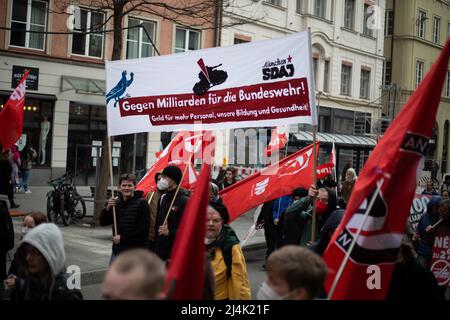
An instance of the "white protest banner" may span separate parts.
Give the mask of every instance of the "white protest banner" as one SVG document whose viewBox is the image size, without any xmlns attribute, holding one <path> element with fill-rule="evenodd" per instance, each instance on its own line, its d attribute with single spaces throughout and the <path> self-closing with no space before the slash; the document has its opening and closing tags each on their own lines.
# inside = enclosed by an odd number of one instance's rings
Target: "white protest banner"
<svg viewBox="0 0 450 320">
<path fill-rule="evenodd" d="M 156 57 L 106 62 L 107 82 L 107 115 L 109 136 L 141 132 L 162 131 L 195 130 L 194 123 L 201 123 L 203 131 L 230 128 L 276 126 L 282 124 L 305 123 L 316 124 L 315 98 L 311 70 L 311 48 L 309 30 L 282 38 L 223 47 L 206 49 Z"/>
</svg>

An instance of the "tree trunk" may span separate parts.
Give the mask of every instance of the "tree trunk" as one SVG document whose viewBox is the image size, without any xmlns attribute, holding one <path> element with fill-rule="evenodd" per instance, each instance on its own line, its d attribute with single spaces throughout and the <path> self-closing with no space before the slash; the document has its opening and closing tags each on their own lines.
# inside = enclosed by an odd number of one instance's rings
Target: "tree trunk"
<svg viewBox="0 0 450 320">
<path fill-rule="evenodd" d="M 106 132 L 106 135 L 103 145 L 103 152 L 100 160 L 99 179 L 95 200 L 94 221 L 97 226 L 99 223 L 101 211 L 104 207 L 106 202 L 107 190 L 108 184 L 110 184 L 109 164 L 110 152 L 109 154 L 108 141 L 109 138 Z M 122 46 L 122 32 L 123 6 L 116 4 L 114 10 L 113 26 L 114 24 L 113 45 L 112 60 L 118 60 L 121 58 Z M 113 140 L 111 136 L 111 147 L 112 149 Z"/>
</svg>

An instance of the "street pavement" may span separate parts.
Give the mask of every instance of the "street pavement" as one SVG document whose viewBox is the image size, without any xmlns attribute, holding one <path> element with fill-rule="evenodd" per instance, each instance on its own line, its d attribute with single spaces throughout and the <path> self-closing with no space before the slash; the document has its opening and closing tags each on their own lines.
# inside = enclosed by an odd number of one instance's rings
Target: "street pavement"
<svg viewBox="0 0 450 320">
<path fill-rule="evenodd" d="M 86 289 L 86 297 L 99 298 L 99 290 L 96 290 L 103 279 L 104 273 L 107 269 L 111 253 L 111 243 L 112 233 L 111 226 L 105 227 L 94 226 L 93 221 L 93 201 L 86 202 L 87 208 L 87 215 L 83 220 L 77 221 L 69 226 L 63 226 L 62 221 L 57 221 L 60 227 L 64 238 L 64 245 L 66 252 L 66 266 L 74 265 L 79 267 L 81 271 L 81 286 Z M 23 217 L 21 215 L 31 211 L 40 211 L 46 214 L 46 193 L 52 189 L 48 186 L 36 186 L 30 188 L 32 194 L 23 194 L 19 193 L 15 195 L 16 201 L 21 207 L 11 210 L 11 214 L 19 216 L 13 217 L 16 240 L 15 244 L 18 245 Z M 250 262 L 255 264 L 255 270 L 263 265 L 265 243 L 263 231 L 259 230 L 255 236 L 248 241 L 243 249 Z M 231 224 L 241 241 L 248 232 L 254 221 L 254 211 L 252 210 L 242 216 Z M 264 280 L 260 279 L 261 275 L 256 272 L 250 275 L 250 281 L 258 285 Z M 89 187 L 76 187 L 82 196 L 89 196 L 90 192 Z M 0 196 L 0 199 L 6 200 L 6 196 Z M 15 249 L 9 253 L 12 255 Z"/>
</svg>

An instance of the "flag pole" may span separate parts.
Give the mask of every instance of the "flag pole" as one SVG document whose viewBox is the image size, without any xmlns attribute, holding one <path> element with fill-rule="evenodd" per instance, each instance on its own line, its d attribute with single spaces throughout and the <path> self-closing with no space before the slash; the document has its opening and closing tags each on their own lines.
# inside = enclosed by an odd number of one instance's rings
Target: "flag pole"
<svg viewBox="0 0 450 320">
<path fill-rule="evenodd" d="M 282 197 L 280 197 L 278 203 L 277 215 L 277 219 L 281 218 L 280 217 L 280 214 L 281 200 Z M 289 134 L 288 132 L 288 137 L 285 148 L 285 157 L 287 157 L 288 148 L 289 138 Z"/>
<path fill-rule="evenodd" d="M 186 165 L 183 171 L 182 177 L 180 182 L 177 187 L 176 191 L 166 214 L 163 224 L 163 226 L 167 226 L 167 221 L 171 211 L 171 209 L 177 196 L 180 189 L 186 173 L 188 168 L 188 163 L 189 165 L 200 141 L 198 139 L 200 138 L 198 137 L 196 143 L 195 141 L 194 147 L 190 155 Z"/>
<path fill-rule="evenodd" d="M 374 204 L 377 197 L 381 190 L 381 188 L 384 183 L 384 178 L 382 178 L 378 184 L 377 182 L 377 188 L 370 201 L 367 207 L 366 211 L 349 248 L 344 259 L 341 264 L 337 274 L 334 280 L 331 288 L 326 299 L 330 300 L 333 295 L 339 281 L 343 273 L 343 271 L 353 249 L 364 225 Z"/>
<path fill-rule="evenodd" d="M 114 197 L 114 191 L 113 172 L 112 160 L 111 145 L 111 137 L 108 137 L 108 141 L 109 161 L 109 165 L 110 177 L 111 187 L 112 197 Z M 112 206 L 113 212 L 113 217 L 114 235 L 116 236 L 118 235 L 117 228 L 116 210 L 115 206 Z"/>
<path fill-rule="evenodd" d="M 313 125 L 312 127 L 313 141 L 313 184 L 316 189 L 317 187 L 317 158 L 316 141 L 316 137 L 317 125 Z M 312 222 L 311 238 L 311 242 L 314 242 L 316 237 L 316 219 L 317 221 L 316 212 L 316 207 L 315 205 L 316 199 L 313 200 Z"/>
<path fill-rule="evenodd" d="M 314 117 L 312 123 L 313 147 L 313 184 L 316 189 L 317 187 L 317 155 L 316 144 L 317 122 L 317 111 L 318 110 L 314 109 Z M 309 50 L 310 58 L 309 56 L 310 62 L 309 60 L 310 66 L 310 82 L 311 88 L 313 95 L 310 94 L 310 99 L 313 104 L 313 108 L 317 108 L 315 101 L 315 83 L 313 65 L 312 48 L 311 33 L 311 29 L 312 28 L 308 27 L 308 42 Z M 311 224 L 312 228 L 311 233 L 311 242 L 315 242 L 316 232 L 316 219 L 317 221 L 315 202 L 316 204 L 316 199 L 313 200 L 312 220 Z M 318 104 L 320 108 L 320 93 L 319 91 Z"/>
</svg>

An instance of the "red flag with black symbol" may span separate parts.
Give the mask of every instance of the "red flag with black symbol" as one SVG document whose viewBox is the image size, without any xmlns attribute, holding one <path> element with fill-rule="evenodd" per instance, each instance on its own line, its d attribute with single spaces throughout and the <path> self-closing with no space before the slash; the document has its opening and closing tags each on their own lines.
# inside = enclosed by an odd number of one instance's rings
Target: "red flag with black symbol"
<svg viewBox="0 0 450 320">
<path fill-rule="evenodd" d="M 29 74 L 29 70 L 26 70 L 19 84 L 11 95 L 3 108 L 0 112 L 0 140 L 3 150 L 8 150 L 14 145 L 21 136 L 23 128 L 23 111 L 25 102 L 26 84 L 25 82 Z"/>
<path fill-rule="evenodd" d="M 203 298 L 204 283 L 205 275 L 205 244 L 206 214 L 209 201 L 209 191 L 210 165 L 204 164 L 195 190 L 191 198 L 187 204 L 176 237 L 169 264 L 166 280 L 165 291 L 168 299 L 175 300 L 199 300 Z"/>
<path fill-rule="evenodd" d="M 424 157 L 435 122 L 443 85 L 448 68 L 450 52 L 450 41 L 446 45 L 430 71 L 415 91 L 379 142 L 361 171 L 348 203 L 344 217 L 332 238 L 323 257 L 329 270 L 325 285 L 329 299 L 385 299 L 388 290 L 408 216 L 418 180 L 424 161 Z"/>
<path fill-rule="evenodd" d="M 198 174 L 194 168 L 194 159 L 201 158 L 206 162 L 211 163 L 212 159 L 214 155 L 215 139 L 211 131 L 194 132 L 180 131 L 163 151 L 158 153 L 158 157 L 153 165 L 137 185 L 135 189 L 143 191 L 146 194 L 152 192 L 156 189 L 155 175 L 169 165 L 177 165 L 183 173 L 187 165 L 188 167 L 182 183 L 181 187 L 187 189 L 193 189 L 198 179 Z M 195 154 L 191 157 L 192 151 Z"/>
<path fill-rule="evenodd" d="M 265 153 L 267 157 L 271 156 L 272 152 L 278 151 L 279 150 L 285 147 L 288 141 L 289 133 L 289 125 L 285 125 L 283 126 L 279 126 L 275 128 L 272 132 L 271 139 L 265 150 Z"/>
<path fill-rule="evenodd" d="M 248 177 L 222 190 L 219 194 L 228 210 L 230 217 L 230 222 L 234 220 L 249 210 L 265 202 L 287 195 L 291 194 L 294 189 L 300 187 L 309 188 L 313 182 L 313 146 L 310 145 L 283 159 L 279 162 L 263 169 Z M 317 144 L 317 151 L 320 145 Z"/>
</svg>

